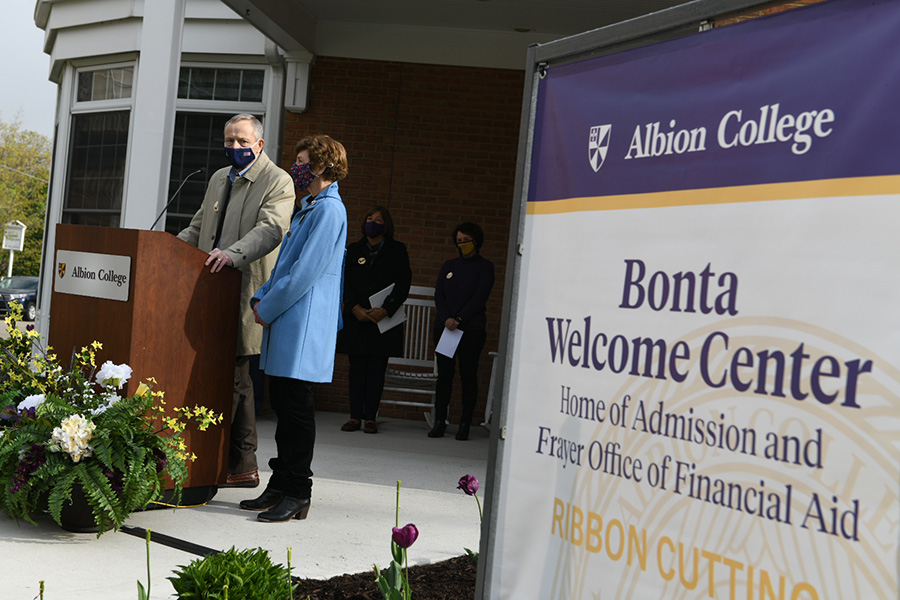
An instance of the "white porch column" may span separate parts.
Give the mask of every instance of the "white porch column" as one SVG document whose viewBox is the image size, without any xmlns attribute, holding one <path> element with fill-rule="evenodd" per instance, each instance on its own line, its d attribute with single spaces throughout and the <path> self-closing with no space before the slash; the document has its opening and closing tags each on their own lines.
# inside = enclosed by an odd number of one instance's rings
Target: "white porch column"
<svg viewBox="0 0 900 600">
<path fill-rule="evenodd" d="M 144 11 L 137 76 L 134 91 L 134 106 L 121 225 L 126 228 L 148 229 L 167 201 L 177 91 L 186 0 L 151 0 L 143 3 Z"/>
</svg>

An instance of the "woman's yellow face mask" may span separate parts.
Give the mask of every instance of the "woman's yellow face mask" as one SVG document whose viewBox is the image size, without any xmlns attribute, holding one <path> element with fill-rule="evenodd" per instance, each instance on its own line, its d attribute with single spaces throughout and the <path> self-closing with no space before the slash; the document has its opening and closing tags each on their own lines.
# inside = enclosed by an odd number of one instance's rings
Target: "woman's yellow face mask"
<svg viewBox="0 0 900 600">
<path fill-rule="evenodd" d="M 475 243 L 471 237 L 461 233 L 458 233 L 456 240 L 456 244 L 462 257 L 467 257 L 473 255 L 476 250 Z"/>
</svg>

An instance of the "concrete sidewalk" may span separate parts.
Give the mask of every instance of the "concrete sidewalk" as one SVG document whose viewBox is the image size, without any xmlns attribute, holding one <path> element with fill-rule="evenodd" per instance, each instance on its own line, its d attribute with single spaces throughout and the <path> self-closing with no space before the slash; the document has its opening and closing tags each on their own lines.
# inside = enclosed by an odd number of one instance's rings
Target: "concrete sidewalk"
<svg viewBox="0 0 900 600">
<path fill-rule="evenodd" d="M 464 548 L 478 549 L 480 532 L 477 503 L 455 487 L 461 475 L 471 474 L 483 482 L 487 466 L 488 431 L 475 426 L 468 442 L 455 441 L 453 425 L 443 439 L 429 439 L 425 422 L 389 419 L 379 420 L 379 435 L 339 431 L 347 415 L 320 411 L 317 415 L 317 442 L 313 464 L 314 480 L 312 507 L 307 520 L 278 524 L 256 522 L 256 514 L 238 509 L 238 501 L 258 495 L 268 478 L 267 461 L 274 453 L 274 416 L 261 417 L 258 424 L 262 486 L 256 489 L 221 489 L 209 504 L 201 507 L 135 513 L 125 523 L 218 550 L 262 547 L 269 551 L 274 562 L 287 564 L 287 547 L 291 547 L 294 576 L 319 579 L 371 570 L 374 563 L 384 567 L 390 562 L 390 537 L 395 518 L 396 481 L 401 479 L 400 524 L 415 523 L 421 534 L 409 551 L 410 564 L 426 564 L 464 554 Z M 12 600 L 32 600 L 38 596 L 39 581 L 45 581 L 44 600 L 123 600 L 137 597 L 137 581 L 147 584 L 145 540 L 121 531 L 102 535 L 69 533 L 59 528 L 47 515 L 39 518 L 37 527 L 0 515 L 0 553 L 4 566 L 0 597 Z M 177 566 L 187 564 L 198 556 L 153 542 L 150 549 L 151 599 L 173 598 L 174 590 L 167 578 Z"/>
</svg>

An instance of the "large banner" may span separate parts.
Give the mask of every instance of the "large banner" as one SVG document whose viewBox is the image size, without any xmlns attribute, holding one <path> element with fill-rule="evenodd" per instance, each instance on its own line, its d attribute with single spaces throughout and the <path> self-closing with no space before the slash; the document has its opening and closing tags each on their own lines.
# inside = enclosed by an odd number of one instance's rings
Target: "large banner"
<svg viewBox="0 0 900 600">
<path fill-rule="evenodd" d="M 500 597 L 512 599 L 897 599 L 900 504 L 900 161 L 900 2 L 837 0 L 630 51 L 550 67 L 539 81 L 509 398 L 510 408 L 498 516 Z"/>
</svg>

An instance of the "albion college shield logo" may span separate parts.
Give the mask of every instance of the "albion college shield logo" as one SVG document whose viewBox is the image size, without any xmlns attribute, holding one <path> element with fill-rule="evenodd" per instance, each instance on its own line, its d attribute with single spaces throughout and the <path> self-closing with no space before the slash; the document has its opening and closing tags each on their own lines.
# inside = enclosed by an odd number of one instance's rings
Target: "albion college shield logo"
<svg viewBox="0 0 900 600">
<path fill-rule="evenodd" d="M 608 124 L 591 127 L 589 138 L 589 161 L 592 168 L 596 172 L 601 168 L 607 155 L 610 137 L 611 125 Z"/>
<path fill-rule="evenodd" d="M 58 264 L 58 275 L 60 279 L 64 277 L 66 272 L 66 263 L 61 262 L 59 263 Z"/>
</svg>

